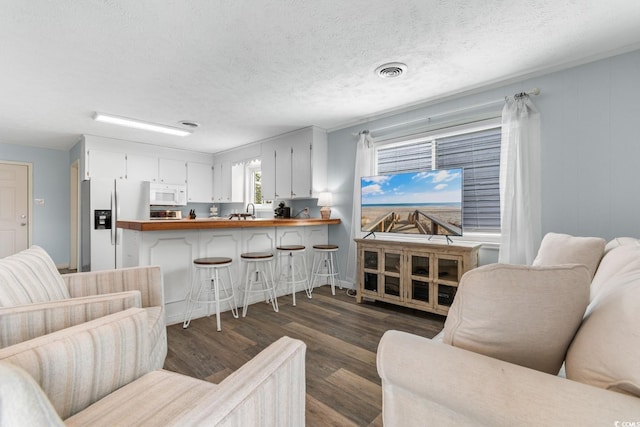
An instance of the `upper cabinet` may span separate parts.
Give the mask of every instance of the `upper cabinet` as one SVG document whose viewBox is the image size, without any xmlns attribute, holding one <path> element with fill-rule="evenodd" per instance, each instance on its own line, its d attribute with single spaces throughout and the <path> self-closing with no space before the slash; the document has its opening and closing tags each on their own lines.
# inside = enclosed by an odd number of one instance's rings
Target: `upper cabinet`
<svg viewBox="0 0 640 427">
<path fill-rule="evenodd" d="M 168 184 L 185 184 L 187 180 L 187 173 L 186 162 L 183 160 L 168 159 L 164 158 L 159 158 L 158 178 L 160 182 Z"/>
<path fill-rule="evenodd" d="M 135 154 L 126 154 L 127 164 L 126 168 L 127 172 L 127 179 L 134 181 L 144 181 L 157 182 L 158 178 L 158 157 Z"/>
<path fill-rule="evenodd" d="M 245 176 L 245 170 L 244 163 L 240 163 L 238 164 L 232 164 L 231 167 L 231 202 L 238 203 L 244 203 Z"/>
<path fill-rule="evenodd" d="M 217 159 L 214 161 L 213 172 L 213 198 L 215 202 L 229 202 L 231 197 L 230 174 L 230 163 Z"/>
<path fill-rule="evenodd" d="M 270 140 L 263 143 L 261 147 L 261 179 L 262 195 L 264 200 L 274 200 L 278 198 L 276 190 L 276 145 L 274 140 Z"/>
<path fill-rule="evenodd" d="M 98 178 L 111 179 L 126 179 L 132 181 L 139 181 L 162 182 L 170 184 L 184 184 L 187 178 L 186 164 L 184 160 L 165 159 L 151 156 L 136 154 L 129 154 L 122 152 L 115 152 L 91 149 L 87 151 L 87 160 L 84 179 Z"/>
<path fill-rule="evenodd" d="M 111 179 L 126 179 L 126 155 L 123 153 L 99 150 L 92 149 L 86 151 L 86 163 L 84 179 L 98 178 Z"/>
<path fill-rule="evenodd" d="M 297 147 L 293 147 L 290 154 L 291 162 L 291 182 L 290 189 L 292 198 L 309 198 L 313 196 L 313 142 L 312 140 L 307 144 L 301 144 Z M 326 185 L 326 179 L 322 182 Z"/>
<path fill-rule="evenodd" d="M 314 127 L 310 127 L 301 130 L 282 135 L 264 143 L 262 147 L 262 186 L 264 199 L 288 199 L 317 197 L 319 192 L 326 191 L 327 143 L 327 136 L 325 131 Z"/>
<path fill-rule="evenodd" d="M 245 161 L 260 158 L 262 195 L 264 200 L 316 198 L 320 192 L 327 190 L 327 132 L 312 126 L 272 138 L 262 143 L 250 144 L 240 148 L 216 155 L 161 148 L 121 140 L 87 135 L 82 135 L 81 150 L 84 160 L 81 165 L 83 179 L 100 178 L 156 182 L 168 184 L 187 184 L 188 202 L 201 203 L 243 203 L 247 184 Z M 110 150 L 101 150 L 106 146 Z"/>
<path fill-rule="evenodd" d="M 243 203 L 244 183 L 244 169 L 242 164 L 232 164 L 231 161 L 223 158 L 214 159 L 213 174 L 213 201 L 220 203 Z"/>
<path fill-rule="evenodd" d="M 292 198 L 292 190 L 291 186 L 293 178 L 292 171 L 293 141 L 287 141 L 281 141 L 275 145 L 275 153 L 274 157 L 275 163 L 275 192 L 274 197 L 275 199 L 284 198 Z"/>
<path fill-rule="evenodd" d="M 210 203 L 214 201 L 213 194 L 213 169 L 212 165 L 208 164 L 192 162 L 187 162 L 187 199 L 189 203 Z"/>
</svg>

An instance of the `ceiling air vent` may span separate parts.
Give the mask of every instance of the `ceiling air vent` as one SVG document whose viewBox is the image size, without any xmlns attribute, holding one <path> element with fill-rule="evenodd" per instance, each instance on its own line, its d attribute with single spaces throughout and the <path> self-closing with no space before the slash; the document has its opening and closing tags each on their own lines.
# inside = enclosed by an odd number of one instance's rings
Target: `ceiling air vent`
<svg viewBox="0 0 640 427">
<path fill-rule="evenodd" d="M 397 78 L 403 75 L 407 70 L 407 65 L 402 63 L 396 62 L 391 63 L 387 63 L 382 65 L 375 69 L 376 74 L 382 78 L 389 79 Z"/>
</svg>

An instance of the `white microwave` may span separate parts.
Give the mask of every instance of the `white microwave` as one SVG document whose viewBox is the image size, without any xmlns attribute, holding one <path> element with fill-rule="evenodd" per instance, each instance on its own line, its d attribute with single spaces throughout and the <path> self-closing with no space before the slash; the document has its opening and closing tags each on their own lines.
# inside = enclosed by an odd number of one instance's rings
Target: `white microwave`
<svg viewBox="0 0 640 427">
<path fill-rule="evenodd" d="M 177 184 L 149 183 L 150 192 L 149 190 L 150 198 L 150 205 L 171 206 L 183 206 L 187 205 L 187 200 L 186 185 Z"/>
</svg>

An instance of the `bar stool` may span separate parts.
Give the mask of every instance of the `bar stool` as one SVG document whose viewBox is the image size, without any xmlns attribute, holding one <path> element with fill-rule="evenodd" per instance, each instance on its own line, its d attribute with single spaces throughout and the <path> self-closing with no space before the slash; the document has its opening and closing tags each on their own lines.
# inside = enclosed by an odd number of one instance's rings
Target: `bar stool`
<svg viewBox="0 0 640 427">
<path fill-rule="evenodd" d="M 316 282 L 322 277 L 328 278 L 331 286 L 332 295 L 335 295 L 335 291 L 336 277 L 340 290 L 342 287 L 339 278 L 339 272 L 337 268 L 336 255 L 339 248 L 337 245 L 323 244 L 313 245 L 314 253 L 312 267 L 311 291 L 313 289 Z"/>
<path fill-rule="evenodd" d="M 220 304 L 228 301 L 234 318 L 238 318 L 237 304 L 234 297 L 233 282 L 231 277 L 230 266 L 233 259 L 226 257 L 208 257 L 206 258 L 197 258 L 193 262 L 195 268 L 192 281 L 191 288 L 187 297 L 187 308 L 183 325 L 185 329 L 189 326 L 194 309 L 197 304 L 208 304 L 207 314 L 209 317 L 212 303 L 215 307 L 217 327 L 217 331 L 221 331 L 220 308 Z M 219 272 L 220 270 L 226 270 L 228 279 L 227 288 L 220 283 L 222 278 Z M 203 278 L 201 278 L 201 273 L 209 273 Z M 204 285 L 204 281 L 209 281 L 209 286 Z M 221 292 L 224 293 L 224 297 L 219 296 Z"/>
<path fill-rule="evenodd" d="M 245 279 L 245 284 L 243 300 L 243 310 L 242 317 L 246 317 L 249 293 L 262 292 L 265 297 L 265 302 L 271 302 L 275 312 L 279 311 L 276 297 L 275 286 L 275 282 L 273 276 L 272 261 L 274 257 L 272 253 L 266 252 L 250 252 L 241 254 L 241 259 L 244 263 Z M 258 289 L 254 289 L 258 285 L 262 286 Z"/>
<path fill-rule="evenodd" d="M 293 300 L 293 306 L 296 306 L 296 285 L 302 283 L 308 298 L 312 298 L 310 287 L 310 283 L 307 271 L 307 267 L 305 255 L 305 246 L 301 245 L 283 245 L 276 248 L 278 252 L 279 277 L 279 281 L 284 280 L 286 286 L 291 285 L 292 296 Z M 283 267 L 287 270 L 283 272 L 282 257 L 287 255 L 287 265 Z"/>
</svg>

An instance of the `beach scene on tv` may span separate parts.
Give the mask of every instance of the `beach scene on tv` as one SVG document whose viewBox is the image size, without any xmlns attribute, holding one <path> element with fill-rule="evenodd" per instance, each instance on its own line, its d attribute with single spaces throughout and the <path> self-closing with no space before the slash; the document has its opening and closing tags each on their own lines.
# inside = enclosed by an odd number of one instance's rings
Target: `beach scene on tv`
<svg viewBox="0 0 640 427">
<path fill-rule="evenodd" d="M 458 236 L 462 235 L 462 169 L 449 169 L 373 176 L 361 178 L 361 230 L 367 232 L 405 233 L 412 234 Z"/>
</svg>

